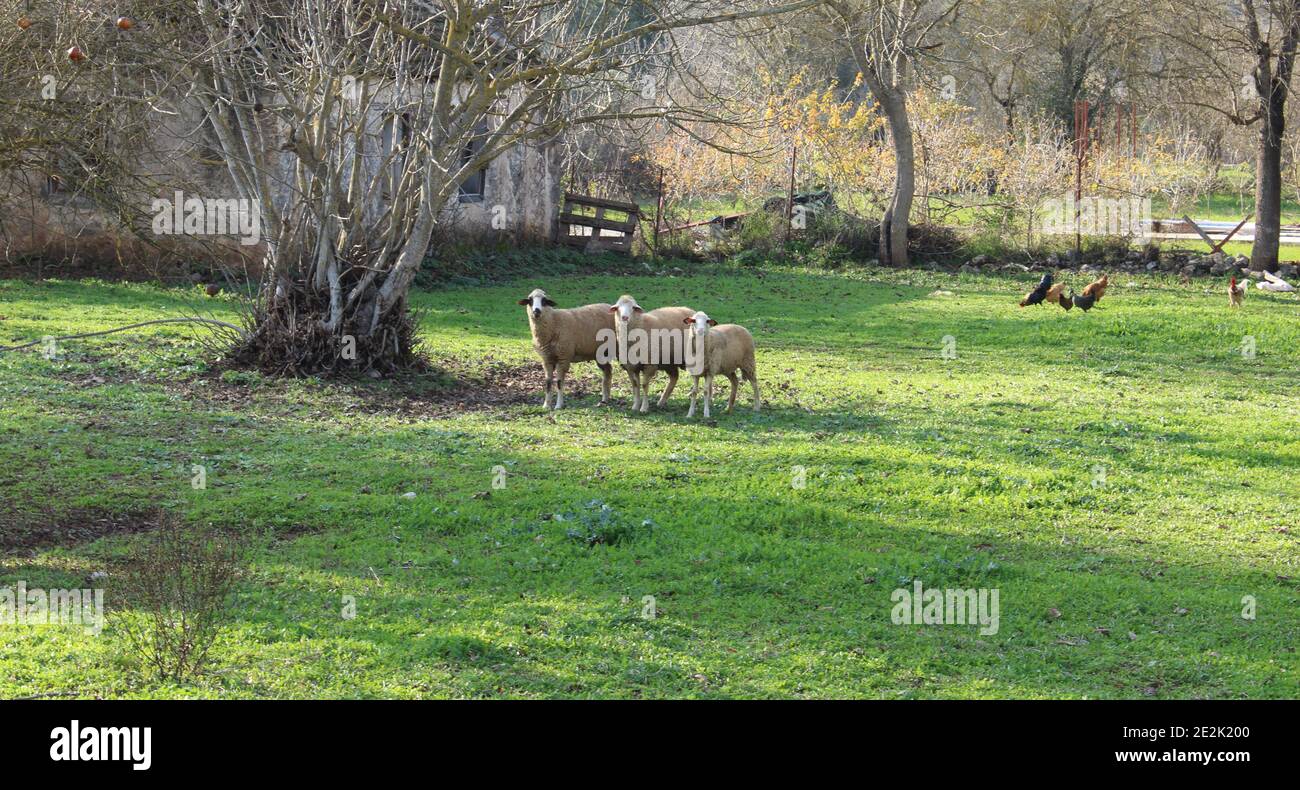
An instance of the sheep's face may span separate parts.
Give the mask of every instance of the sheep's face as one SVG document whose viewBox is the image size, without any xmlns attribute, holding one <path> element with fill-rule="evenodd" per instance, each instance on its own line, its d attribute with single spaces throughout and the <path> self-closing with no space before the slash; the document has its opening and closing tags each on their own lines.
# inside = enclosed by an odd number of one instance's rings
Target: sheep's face
<svg viewBox="0 0 1300 790">
<path fill-rule="evenodd" d="M 530 310 L 532 317 L 539 317 L 545 307 L 555 307 L 556 303 L 550 299 L 543 289 L 535 289 L 525 298 L 518 301 L 519 305 L 524 306 Z"/>
<path fill-rule="evenodd" d="M 699 311 L 692 316 L 684 319 L 684 323 L 690 327 L 690 331 L 696 336 L 702 338 L 708 334 L 710 328 L 717 325 L 717 321 L 710 318 L 705 312 Z"/>
<path fill-rule="evenodd" d="M 629 295 L 624 295 L 610 308 L 610 312 L 615 314 L 617 324 L 625 326 L 630 322 L 633 315 L 639 314 L 643 313 L 643 308 L 638 304 L 634 298 Z"/>
</svg>

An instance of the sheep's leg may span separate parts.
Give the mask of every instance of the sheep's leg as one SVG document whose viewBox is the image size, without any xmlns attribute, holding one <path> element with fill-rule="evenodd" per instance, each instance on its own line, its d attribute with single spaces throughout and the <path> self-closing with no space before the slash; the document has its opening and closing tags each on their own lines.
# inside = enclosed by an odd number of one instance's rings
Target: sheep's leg
<svg viewBox="0 0 1300 790">
<path fill-rule="evenodd" d="M 612 365 L 608 364 L 599 364 L 602 374 L 602 397 L 599 405 L 605 406 L 609 404 L 611 390 L 612 374 Z"/>
<path fill-rule="evenodd" d="M 713 395 L 714 385 L 714 375 L 710 372 L 706 377 L 705 395 L 703 416 L 707 419 L 711 416 L 711 403 Z"/>
<path fill-rule="evenodd" d="M 646 366 L 642 372 L 642 389 L 640 405 L 640 413 L 649 413 L 650 395 L 650 385 L 657 372 L 657 368 L 653 366 Z"/>
<path fill-rule="evenodd" d="M 546 409 L 550 409 L 552 400 L 552 383 L 555 366 L 550 360 L 543 360 L 543 364 L 545 377 L 545 392 L 543 406 Z"/>
<path fill-rule="evenodd" d="M 729 414 L 733 409 L 737 395 L 739 378 L 737 372 L 733 371 L 726 375 L 730 383 L 730 393 L 728 403 L 726 410 Z"/>
<path fill-rule="evenodd" d="M 755 370 L 745 371 L 745 376 L 752 386 L 754 409 L 755 413 L 759 413 L 761 406 L 761 398 Z"/>
<path fill-rule="evenodd" d="M 640 386 L 639 373 L 634 369 L 626 366 L 625 371 L 628 375 L 632 392 L 632 411 L 638 411 L 640 400 Z"/>
<path fill-rule="evenodd" d="M 686 417 L 690 418 L 694 416 L 695 409 L 700 387 L 699 388 L 700 376 L 694 376 L 690 394 L 690 404 Z"/>
<path fill-rule="evenodd" d="M 568 361 L 562 361 L 557 364 L 556 383 L 556 394 L 554 408 L 557 410 L 563 407 L 564 398 L 563 395 L 563 386 L 570 364 Z"/>
<path fill-rule="evenodd" d="M 661 408 L 665 406 L 678 381 L 679 371 L 676 367 L 668 367 L 667 372 L 669 379 L 667 386 L 664 392 L 658 402 L 658 406 Z"/>
</svg>

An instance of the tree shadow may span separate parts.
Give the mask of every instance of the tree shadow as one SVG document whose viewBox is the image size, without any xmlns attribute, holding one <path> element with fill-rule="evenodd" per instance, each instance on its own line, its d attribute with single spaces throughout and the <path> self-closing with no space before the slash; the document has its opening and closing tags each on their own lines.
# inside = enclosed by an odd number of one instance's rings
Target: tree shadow
<svg viewBox="0 0 1300 790">
<path fill-rule="evenodd" d="M 434 419 L 406 425 L 309 408 L 268 416 L 264 404 L 149 401 L 147 426 L 103 425 L 89 441 L 136 442 L 144 429 L 177 447 L 134 452 L 123 463 L 135 476 L 64 481 L 59 463 L 47 471 L 70 504 L 78 485 L 118 494 L 123 501 L 167 497 L 194 518 L 272 528 L 286 537 L 254 559 L 234 614 L 252 657 L 322 639 L 334 649 L 317 669 L 364 677 L 367 694 L 410 693 L 435 672 L 431 693 L 560 696 L 1296 696 L 1298 616 L 1286 538 L 1241 534 L 1277 555 L 1262 560 L 1192 533 L 1158 546 L 1160 519 L 1174 507 L 1213 502 L 1226 486 L 1206 461 L 1263 469 L 1295 460 L 1286 450 L 1224 444 L 1195 426 L 1056 409 L 1049 394 L 1019 392 L 949 408 L 854 400 L 810 412 L 786 392 L 755 418 L 740 398 L 737 413 L 715 418 L 726 443 L 715 446 L 688 432 L 681 381 L 669 410 L 629 416 L 616 406 L 594 425 L 536 411 L 538 431 L 480 414 L 462 422 Z M 1048 318 L 1012 315 L 966 318 L 957 331 L 959 353 L 1014 368 L 1010 342 L 1058 354 L 1048 372 L 1082 364 L 1188 377 L 1199 374 L 1186 349 L 1103 348 L 1076 358 L 1100 337 Z M 875 352 L 925 349 L 927 363 L 943 364 L 920 340 L 945 326 L 941 310 L 928 308 L 897 327 L 905 298 L 835 314 L 830 341 L 805 327 L 829 318 L 777 314 L 770 294 L 757 318 L 772 321 L 783 351 L 806 343 L 847 366 L 862 360 L 849 338 L 871 326 Z M 917 579 L 936 587 L 998 587 L 1003 620 L 995 636 L 964 626 L 894 625 L 892 593 Z M 649 536 L 612 546 L 579 544 L 555 518 L 597 497 L 631 523 L 655 522 Z M 222 484 L 205 497 L 179 498 L 160 477 L 191 448 L 207 448 Z M 88 440 L 62 436 L 64 416 L 54 408 L 17 434 L 35 461 L 58 461 Z M 1203 367 L 1256 392 L 1256 379 L 1213 357 Z M 369 589 L 357 621 L 338 615 L 341 593 Z M 682 460 L 639 451 L 638 443 L 662 447 L 677 432 Z M 1111 466 L 1110 488 L 1094 488 L 1086 479 L 1094 462 Z M 608 456 L 596 455 L 591 434 L 610 425 L 626 429 L 604 440 Z M 1259 620 L 1240 618 L 1243 595 L 1259 598 Z M 493 489 L 489 469 L 507 469 L 507 488 Z M 589 395 L 572 406 L 583 418 L 598 410 Z M 641 617 L 644 595 L 656 597 L 656 617 Z M 807 467 L 803 488 L 795 487 L 790 466 Z M 1281 389 L 1296 377 L 1283 371 L 1267 382 Z M 364 662 L 344 670 L 353 642 Z M 268 680 L 264 694 L 286 694 L 290 688 Z M 230 439 L 216 430 L 251 420 Z M 532 407 L 512 406 L 501 415 L 528 416 Z M 184 422 L 184 431 L 168 435 L 168 418 Z"/>
</svg>

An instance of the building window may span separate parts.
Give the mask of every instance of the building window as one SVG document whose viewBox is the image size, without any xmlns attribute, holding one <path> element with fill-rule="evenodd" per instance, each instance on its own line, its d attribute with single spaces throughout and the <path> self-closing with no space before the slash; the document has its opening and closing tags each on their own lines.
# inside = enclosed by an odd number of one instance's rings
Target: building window
<svg viewBox="0 0 1300 790">
<path fill-rule="evenodd" d="M 482 167 L 469 176 L 459 187 L 459 201 L 463 203 L 470 202 L 482 202 L 485 198 L 487 169 Z M 462 150 L 460 163 L 462 167 L 473 161 L 481 151 L 486 131 L 485 127 L 477 130 L 475 135 Z"/>
<path fill-rule="evenodd" d="M 85 153 L 80 160 L 65 156 L 53 156 L 46 165 L 46 176 L 41 195 L 51 204 L 79 207 L 93 207 L 95 203 L 90 193 L 94 190 L 97 184 L 96 175 L 99 169 L 98 159 L 91 153 Z"/>
<path fill-rule="evenodd" d="M 46 178 L 44 193 L 45 197 L 52 197 L 56 195 L 66 194 L 68 190 L 62 176 L 54 174 L 49 174 Z"/>
</svg>

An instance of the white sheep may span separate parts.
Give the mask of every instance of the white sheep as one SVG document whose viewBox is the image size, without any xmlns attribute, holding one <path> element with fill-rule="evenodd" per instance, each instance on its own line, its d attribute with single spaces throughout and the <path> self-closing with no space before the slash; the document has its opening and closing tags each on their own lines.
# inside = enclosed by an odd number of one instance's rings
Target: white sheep
<svg viewBox="0 0 1300 790">
<path fill-rule="evenodd" d="M 755 347 L 751 333 L 742 326 L 733 324 L 719 325 L 704 312 L 697 312 L 683 322 L 690 326 L 687 369 L 694 377 L 687 418 L 694 416 L 701 378 L 705 378 L 704 418 L 710 417 L 714 377 L 722 374 L 730 380 L 731 388 L 727 411 L 731 411 L 736 401 L 738 385 L 737 370 L 752 385 L 754 412 L 760 412 L 761 400 L 756 374 Z"/>
<path fill-rule="evenodd" d="M 694 313 L 688 307 L 664 307 L 645 312 L 631 295 L 622 295 L 609 312 L 614 315 L 617 344 L 617 358 L 629 377 L 633 392 L 632 411 L 649 412 L 649 385 L 660 368 L 666 369 L 670 381 L 658 402 L 659 407 L 663 407 L 676 386 L 680 371 L 685 363 L 685 334 L 681 322 Z"/>
<path fill-rule="evenodd" d="M 526 298 L 519 300 L 518 304 L 526 307 L 534 348 L 542 360 L 546 378 L 544 408 L 552 408 L 552 393 L 554 393 L 554 409 L 562 408 L 564 379 L 572 362 L 596 361 L 602 372 L 602 391 L 601 406 L 609 403 L 612 374 L 612 364 L 608 361 L 602 362 L 600 352 L 602 343 L 614 336 L 613 318 L 610 304 L 592 304 L 570 309 L 558 309 L 543 289 L 535 289 Z"/>
</svg>

